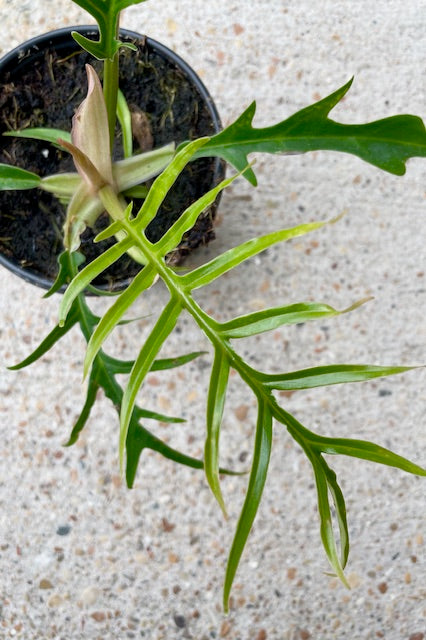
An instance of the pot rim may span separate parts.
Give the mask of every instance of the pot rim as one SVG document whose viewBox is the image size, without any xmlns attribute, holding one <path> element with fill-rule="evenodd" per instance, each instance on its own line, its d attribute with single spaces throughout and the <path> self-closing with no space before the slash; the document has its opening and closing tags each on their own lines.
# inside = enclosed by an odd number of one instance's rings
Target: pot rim
<svg viewBox="0 0 426 640">
<path fill-rule="evenodd" d="M 24 60 L 48 47 L 56 47 L 62 43 L 67 44 L 72 40 L 71 32 L 75 31 L 87 36 L 97 36 L 99 32 L 97 25 L 77 25 L 56 29 L 33 37 L 17 46 L 0 58 L 0 74 L 10 67 L 17 68 Z M 131 30 L 120 28 L 120 35 L 130 40 L 137 40 L 145 42 L 154 51 L 177 66 L 196 88 L 202 100 L 205 104 L 213 123 L 216 133 L 223 129 L 218 111 L 211 95 L 202 81 L 190 65 L 176 53 L 165 45 L 152 38 Z M 25 281 L 44 289 L 50 289 L 53 283 L 50 279 L 21 265 L 0 252 L 0 265 L 4 267 Z M 216 158 L 212 179 L 216 184 L 224 177 L 224 163 L 220 158 Z M 127 286 L 128 282 L 123 279 L 123 285 Z M 216 202 L 219 203 L 220 195 Z"/>
</svg>

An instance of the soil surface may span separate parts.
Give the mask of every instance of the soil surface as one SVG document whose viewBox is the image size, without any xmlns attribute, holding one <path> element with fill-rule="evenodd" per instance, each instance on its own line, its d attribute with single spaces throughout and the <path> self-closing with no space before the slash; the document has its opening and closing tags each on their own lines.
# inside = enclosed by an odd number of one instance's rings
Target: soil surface
<svg viewBox="0 0 426 640">
<path fill-rule="evenodd" d="M 120 59 L 120 86 L 135 117 L 134 136 L 134 152 L 155 148 L 172 141 L 178 142 L 216 132 L 210 114 L 198 91 L 183 72 L 171 61 L 161 56 L 144 39 L 137 43 L 138 53 L 123 48 Z M 52 48 L 22 57 L 19 64 L 2 74 L 0 86 L 0 132 L 29 127 L 53 127 L 69 131 L 73 114 L 86 95 L 87 85 L 84 64 L 91 63 L 101 75 L 102 66 L 72 41 L 57 51 Z M 52 195 L 36 190 L 0 192 L 0 251 L 16 263 L 46 278 L 54 279 L 58 269 L 57 258 L 63 249 L 62 228 L 65 217 L 65 207 Z M 177 181 L 148 230 L 147 236 L 154 241 L 160 238 L 185 208 L 222 178 L 217 159 L 203 159 L 190 164 Z M 0 162 L 13 164 L 43 176 L 75 169 L 69 154 L 44 142 L 4 137 L 0 141 Z M 199 218 L 198 223 L 184 239 L 175 258 L 179 259 L 201 243 L 205 243 L 213 238 L 214 208 Z M 124 286 L 141 267 L 125 255 L 95 282 L 98 287 L 111 288 L 118 277 Z M 109 240 L 96 245 L 91 242 L 95 234 L 109 222 L 105 213 L 98 221 L 94 230 L 89 229 L 83 234 L 81 249 L 89 262 L 115 240 Z M 121 132 L 117 129 L 114 154 L 116 159 L 122 157 Z M 136 212 L 142 203 L 135 201 Z"/>
</svg>

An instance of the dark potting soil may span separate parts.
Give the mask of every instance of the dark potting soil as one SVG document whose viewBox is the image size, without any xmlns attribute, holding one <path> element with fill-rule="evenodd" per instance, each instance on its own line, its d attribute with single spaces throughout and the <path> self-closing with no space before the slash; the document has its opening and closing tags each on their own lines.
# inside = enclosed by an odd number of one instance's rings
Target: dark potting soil
<svg viewBox="0 0 426 640">
<path fill-rule="evenodd" d="M 134 137 L 134 152 L 159 147 L 172 141 L 177 143 L 216 132 L 211 117 L 197 90 L 178 67 L 158 54 L 144 42 L 137 43 L 138 53 L 123 48 L 120 58 L 120 86 L 140 125 Z M 101 65 L 72 42 L 67 49 L 41 51 L 34 56 L 21 61 L 18 67 L 7 72 L 0 80 L 0 132 L 31 127 L 52 127 L 69 131 L 73 114 L 86 95 L 87 83 L 84 65 L 90 62 L 100 73 Z M 0 251 L 19 264 L 46 278 L 54 279 L 58 270 L 57 258 L 63 249 L 62 228 L 65 217 L 65 208 L 54 196 L 37 189 L 25 191 L 0 192 Z M 222 176 L 216 159 L 202 159 L 188 165 L 169 193 L 155 220 L 149 226 L 147 235 L 152 242 L 160 238 L 187 206 L 217 183 Z M 69 153 L 44 142 L 0 136 L 0 162 L 16 165 L 43 176 L 61 172 L 76 171 Z M 179 248 L 178 259 L 202 243 L 206 243 L 213 238 L 214 207 L 199 219 L 195 227 L 187 234 Z M 139 270 L 141 266 L 125 255 L 95 282 L 98 287 L 111 288 L 118 277 L 125 285 Z M 94 230 L 87 229 L 82 237 L 81 251 L 89 262 L 114 241 L 110 240 L 97 244 L 91 243 L 95 234 L 109 223 L 105 213 L 98 221 Z M 117 128 L 114 155 L 121 158 L 121 133 Z M 135 201 L 135 212 L 142 203 Z"/>
</svg>

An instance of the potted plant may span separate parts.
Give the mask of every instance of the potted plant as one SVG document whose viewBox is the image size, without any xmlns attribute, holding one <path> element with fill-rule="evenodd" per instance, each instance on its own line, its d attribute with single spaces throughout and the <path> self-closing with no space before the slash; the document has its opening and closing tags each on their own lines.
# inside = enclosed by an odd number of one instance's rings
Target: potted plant
<svg viewBox="0 0 426 640">
<path fill-rule="evenodd" d="M 0 168 L 2 189 L 34 188 L 53 193 L 68 203 L 64 231 L 65 250 L 61 255 L 59 273 L 47 296 L 65 288 L 60 304 L 58 324 L 31 355 L 13 368 L 18 369 L 35 362 L 75 326 L 79 326 L 87 343 L 83 372 L 87 380 L 87 398 L 67 444 L 74 444 L 86 423 L 101 388 L 120 413 L 119 448 L 121 467 L 130 488 L 133 484 L 142 450 L 151 448 L 174 461 L 205 471 L 206 479 L 225 515 L 226 511 L 219 475 L 235 473 L 220 466 L 219 446 L 220 432 L 231 369 L 242 379 L 258 406 L 255 439 L 245 498 L 227 564 L 224 592 L 224 607 L 227 611 L 232 584 L 263 493 L 271 451 L 273 420 L 282 425 L 301 447 L 313 468 L 317 490 L 321 538 L 333 571 L 347 585 L 344 568 L 348 558 L 349 540 L 345 501 L 335 474 L 323 455 L 330 454 L 361 458 L 424 476 L 426 469 L 382 447 L 369 441 L 322 436 L 305 427 L 281 405 L 275 392 L 292 393 L 302 389 L 360 381 L 401 373 L 411 367 L 350 364 L 321 365 L 288 372 L 268 373 L 251 365 L 237 348 L 238 340 L 285 326 L 330 318 L 355 310 L 367 301 L 361 298 L 340 311 L 320 301 L 285 304 L 220 322 L 198 304 L 192 292 L 209 284 L 247 260 L 274 245 L 315 231 L 329 223 L 311 222 L 259 236 L 217 256 L 198 267 L 181 272 L 168 260 L 203 212 L 215 202 L 219 194 L 241 176 L 256 185 L 255 169 L 248 157 L 252 152 L 290 154 L 324 149 L 350 153 L 386 171 L 402 176 L 407 158 L 425 156 L 426 130 L 418 116 L 395 116 L 365 124 L 349 125 L 336 122 L 328 115 L 349 90 L 352 81 L 285 120 L 264 128 L 253 128 L 254 102 L 225 130 L 161 149 L 157 175 L 149 189 L 136 192 L 143 202 L 136 207 L 131 190 L 146 182 L 145 165 L 157 157 L 156 150 L 119 162 L 111 154 L 117 99 L 117 67 L 122 44 L 118 38 L 119 11 L 139 0 L 112 0 L 100 6 L 89 0 L 76 1 L 98 20 L 100 38 L 95 42 L 76 32 L 75 40 L 93 56 L 104 60 L 103 87 L 93 66 L 87 64 L 88 92 L 73 118 L 71 136 L 59 131 L 13 132 L 13 136 L 35 136 L 58 145 L 72 156 L 77 172 L 41 177 L 20 167 L 3 164 Z M 177 420 L 138 405 L 137 396 L 148 373 L 179 366 L 201 355 L 197 351 L 170 359 L 157 358 L 160 350 L 185 310 L 212 345 L 214 354 L 206 400 L 206 431 L 204 459 L 195 459 L 171 447 L 147 430 L 144 419 Z M 149 239 L 147 231 L 173 184 L 184 169 L 197 159 L 214 157 L 225 161 L 237 171 L 192 202 L 158 239 Z M 159 280 L 164 282 L 169 298 L 143 345 L 131 361 L 109 356 L 103 349 L 105 341 L 122 320 L 132 303 Z M 84 296 L 98 276 L 126 254 L 139 265 L 136 275 L 100 318 L 91 311 Z M 92 242 L 113 241 L 94 260 L 86 264 L 79 248 L 86 226 L 92 226 L 106 210 L 108 223 L 97 232 Z M 130 137 L 125 118 L 119 117 L 124 137 Z M 128 110 L 125 97 L 119 99 L 121 113 Z M 116 376 L 128 374 L 127 384 L 123 387 Z"/>
<path fill-rule="evenodd" d="M 42 176 L 73 171 L 72 156 L 56 145 L 46 145 L 45 132 L 53 136 L 68 135 L 70 118 L 83 99 L 87 87 L 85 64 L 91 61 L 101 73 L 101 63 L 81 48 L 72 36 L 72 27 L 34 38 L 6 55 L 2 61 L 2 107 L 0 129 L 3 134 L 0 149 L 0 162 L 8 162 L 14 157 L 16 165 L 22 165 Z M 157 42 L 129 31 L 121 31 L 121 39 L 130 46 L 121 53 L 120 86 L 127 96 L 127 103 L 120 98 L 118 114 L 125 127 L 115 129 L 114 156 L 122 166 L 135 161 L 137 151 L 141 162 L 145 162 L 146 184 L 170 154 L 170 141 L 178 141 L 219 132 L 221 127 L 217 110 L 205 87 L 190 67 L 173 52 Z M 0 195 L 0 207 L 3 212 L 13 211 L 13 219 L 4 214 L 0 223 L 0 262 L 26 279 L 49 289 L 57 274 L 59 255 L 63 249 L 61 232 L 65 219 L 66 202 L 50 192 L 29 189 L 17 192 L 3 191 Z M 219 183 L 224 176 L 224 162 L 217 159 L 202 159 L 186 170 L 171 190 L 149 232 L 151 239 L 157 239 L 195 197 Z M 189 233 L 174 256 L 175 260 L 202 242 L 207 243 L 213 234 L 212 223 L 218 203 L 214 203 Z M 103 289 L 116 289 L 125 287 L 137 272 L 137 264 L 128 257 L 122 259 L 98 279 L 97 286 Z M 92 242 L 95 232 L 90 228 L 82 235 L 81 250 L 89 261 L 111 243 L 107 241 L 98 246 Z M 92 26 L 79 27 L 79 35 L 96 39 L 99 31 Z M 132 186 L 132 198 L 143 195 L 146 188 Z M 94 225 L 99 229 L 105 224 L 106 216 L 100 216 Z M 21 128 L 24 139 L 9 134 Z"/>
</svg>

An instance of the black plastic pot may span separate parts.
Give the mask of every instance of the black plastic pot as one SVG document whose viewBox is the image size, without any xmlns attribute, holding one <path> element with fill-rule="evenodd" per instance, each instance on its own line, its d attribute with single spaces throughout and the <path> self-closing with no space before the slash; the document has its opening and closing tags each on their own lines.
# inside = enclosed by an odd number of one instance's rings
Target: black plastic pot
<svg viewBox="0 0 426 640">
<path fill-rule="evenodd" d="M 84 97 L 86 90 L 84 64 L 88 61 L 100 70 L 100 64 L 80 49 L 71 36 L 73 29 L 90 38 L 98 38 L 98 30 L 90 25 L 58 30 L 32 39 L 10 52 L 0 60 L 0 131 L 27 126 L 50 126 L 70 130 L 72 114 Z M 154 147 L 216 133 L 222 128 L 214 102 L 198 76 L 180 57 L 163 45 L 149 38 L 123 29 L 119 36 L 138 45 L 138 53 L 123 48 L 120 60 L 120 84 L 129 102 L 133 102 L 149 124 Z M 55 277 L 51 264 L 46 269 L 43 254 L 47 244 L 54 253 L 54 269 L 57 269 L 56 258 L 62 249 L 59 235 L 66 209 L 52 196 L 38 190 L 26 191 L 0 192 L 0 263 L 18 276 L 42 288 L 49 288 Z M 225 164 L 216 157 L 194 161 L 179 178 L 149 230 L 153 240 L 158 239 L 189 204 L 224 178 Z M 40 141 L 3 137 L 0 141 L 0 162 L 15 164 L 41 175 L 74 170 L 69 155 Z M 187 234 L 176 256 L 177 260 L 200 244 L 214 238 L 213 222 L 218 202 L 199 219 L 193 230 Z M 117 290 L 126 287 L 139 268 L 126 256 L 95 283 L 100 289 Z M 67 68 L 78 60 L 79 79 L 74 77 L 75 87 L 72 97 L 60 85 L 63 73 L 78 75 Z M 88 261 L 94 258 L 92 238 L 99 228 L 84 233 L 81 249 Z M 21 239 L 11 240 L 14 233 L 23 231 L 29 238 L 37 260 L 25 254 Z M 156 94 L 161 86 L 163 100 L 168 101 L 162 113 L 158 109 Z M 18 120 L 12 122 L 16 100 L 23 101 Z M 193 107 L 193 111 L 183 112 L 185 101 Z M 58 96 L 60 111 L 55 111 L 55 91 Z M 25 86 L 29 81 L 37 87 L 30 91 Z M 52 109 L 44 105 L 50 98 Z"/>
</svg>

